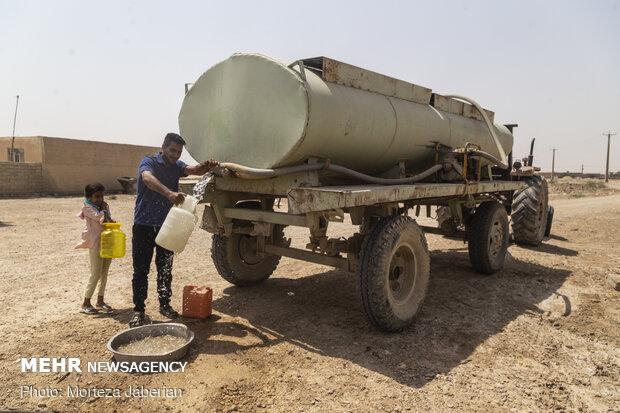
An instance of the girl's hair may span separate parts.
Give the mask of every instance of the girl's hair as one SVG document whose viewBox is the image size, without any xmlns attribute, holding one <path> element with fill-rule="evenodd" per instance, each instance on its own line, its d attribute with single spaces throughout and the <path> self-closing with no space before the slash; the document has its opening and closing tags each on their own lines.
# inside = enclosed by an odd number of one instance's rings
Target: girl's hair
<svg viewBox="0 0 620 413">
<path fill-rule="evenodd" d="M 90 198 L 93 194 L 97 192 L 101 192 L 105 191 L 105 187 L 100 183 L 96 182 L 98 183 L 93 183 L 85 185 L 84 194 L 86 198 Z"/>
</svg>

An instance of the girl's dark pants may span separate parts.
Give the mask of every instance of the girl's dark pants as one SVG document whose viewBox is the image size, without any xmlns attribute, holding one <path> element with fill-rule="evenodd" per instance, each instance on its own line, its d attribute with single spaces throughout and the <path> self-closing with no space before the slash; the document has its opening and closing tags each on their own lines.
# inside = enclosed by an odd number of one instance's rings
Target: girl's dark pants
<svg viewBox="0 0 620 413">
<path fill-rule="evenodd" d="M 156 251 L 156 256 L 155 260 L 157 271 L 157 288 L 160 306 L 161 307 L 169 306 L 171 294 L 172 269 L 173 259 L 173 252 L 156 245 L 155 239 L 161 227 L 157 227 L 135 224 L 132 226 L 132 241 L 133 277 L 132 282 L 134 311 L 144 312 L 148 288 L 148 274 L 149 272 L 154 250 Z"/>
</svg>

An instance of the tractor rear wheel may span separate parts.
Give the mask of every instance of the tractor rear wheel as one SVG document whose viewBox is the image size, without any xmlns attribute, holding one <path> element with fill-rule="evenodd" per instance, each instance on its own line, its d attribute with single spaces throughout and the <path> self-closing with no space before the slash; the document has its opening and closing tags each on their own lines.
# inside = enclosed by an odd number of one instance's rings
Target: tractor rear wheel
<svg viewBox="0 0 620 413">
<path fill-rule="evenodd" d="M 543 240 L 547 228 L 548 212 L 548 190 L 547 181 L 541 176 L 533 176 L 525 179 L 524 182 L 528 185 L 523 189 L 515 192 L 512 204 L 512 214 L 511 214 L 514 239 L 517 244 L 535 246 L 539 245 Z"/>
</svg>

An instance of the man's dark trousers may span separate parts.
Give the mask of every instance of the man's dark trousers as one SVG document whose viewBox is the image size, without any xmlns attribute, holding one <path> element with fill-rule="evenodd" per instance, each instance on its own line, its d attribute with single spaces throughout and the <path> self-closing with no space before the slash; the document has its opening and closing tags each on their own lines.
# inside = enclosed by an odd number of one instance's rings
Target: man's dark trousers
<svg viewBox="0 0 620 413">
<path fill-rule="evenodd" d="M 156 245 L 155 240 L 160 227 L 134 224 L 132 230 L 133 279 L 132 280 L 134 311 L 144 312 L 148 289 L 148 276 L 154 248 L 156 252 L 157 285 L 160 307 L 169 306 L 171 294 L 172 269 L 173 259 L 173 252 Z"/>
</svg>

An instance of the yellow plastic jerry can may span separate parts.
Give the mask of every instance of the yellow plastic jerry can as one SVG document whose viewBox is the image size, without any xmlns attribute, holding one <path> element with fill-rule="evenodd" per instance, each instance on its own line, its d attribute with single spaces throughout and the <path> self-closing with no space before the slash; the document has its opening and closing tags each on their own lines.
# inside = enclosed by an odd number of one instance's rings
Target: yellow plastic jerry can
<svg viewBox="0 0 620 413">
<path fill-rule="evenodd" d="M 125 254 L 126 235 L 120 230 L 121 224 L 119 223 L 103 223 L 104 229 L 100 236 L 100 257 L 105 258 L 122 258 Z"/>
</svg>

